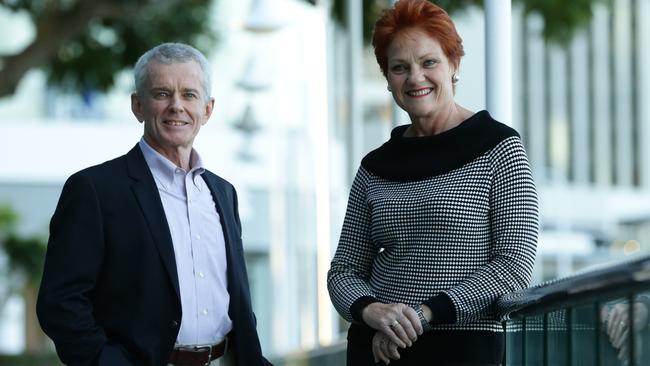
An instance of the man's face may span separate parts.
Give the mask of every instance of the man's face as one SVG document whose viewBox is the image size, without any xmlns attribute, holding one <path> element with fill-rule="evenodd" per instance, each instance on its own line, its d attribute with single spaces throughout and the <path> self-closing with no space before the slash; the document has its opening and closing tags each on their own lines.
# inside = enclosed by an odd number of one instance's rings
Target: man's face
<svg viewBox="0 0 650 366">
<path fill-rule="evenodd" d="M 144 89 L 138 94 L 132 95 L 132 111 L 139 121 L 144 121 L 144 138 L 157 151 L 167 157 L 183 150 L 191 150 L 194 139 L 203 124 L 207 122 L 213 110 L 214 100 L 205 95 L 202 85 L 202 72 L 200 66 L 194 62 L 164 64 L 153 62 L 148 66 L 148 76 Z"/>
</svg>

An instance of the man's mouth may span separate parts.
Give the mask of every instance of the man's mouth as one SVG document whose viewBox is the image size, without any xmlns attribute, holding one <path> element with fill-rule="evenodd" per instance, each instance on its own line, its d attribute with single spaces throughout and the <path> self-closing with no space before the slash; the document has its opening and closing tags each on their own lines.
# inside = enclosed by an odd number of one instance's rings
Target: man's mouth
<svg viewBox="0 0 650 366">
<path fill-rule="evenodd" d="M 165 124 L 173 126 L 183 126 L 188 124 L 188 122 L 172 120 L 168 120 L 164 121 Z"/>
</svg>

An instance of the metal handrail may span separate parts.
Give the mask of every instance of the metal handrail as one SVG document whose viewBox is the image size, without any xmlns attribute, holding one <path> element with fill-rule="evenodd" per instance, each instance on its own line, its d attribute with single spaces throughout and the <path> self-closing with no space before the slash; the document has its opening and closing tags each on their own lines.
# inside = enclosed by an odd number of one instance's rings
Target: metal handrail
<svg viewBox="0 0 650 366">
<path fill-rule="evenodd" d="M 650 255 L 642 255 L 621 261 L 584 270 L 570 276 L 553 280 L 525 289 L 504 295 L 497 300 L 496 306 L 503 321 L 518 319 L 566 308 L 572 307 L 589 302 L 597 301 L 601 302 L 634 293 L 650 290 Z"/>
</svg>

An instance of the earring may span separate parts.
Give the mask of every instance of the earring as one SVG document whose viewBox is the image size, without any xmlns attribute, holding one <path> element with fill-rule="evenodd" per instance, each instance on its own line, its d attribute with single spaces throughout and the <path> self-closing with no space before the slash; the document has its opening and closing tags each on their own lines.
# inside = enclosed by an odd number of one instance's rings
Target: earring
<svg viewBox="0 0 650 366">
<path fill-rule="evenodd" d="M 459 83 L 457 82 L 461 79 L 459 77 L 455 72 L 452 76 L 451 80 L 453 84 Z"/>
<path fill-rule="evenodd" d="M 387 89 L 389 92 L 392 92 L 392 90 L 390 86 L 388 84 Z"/>
</svg>

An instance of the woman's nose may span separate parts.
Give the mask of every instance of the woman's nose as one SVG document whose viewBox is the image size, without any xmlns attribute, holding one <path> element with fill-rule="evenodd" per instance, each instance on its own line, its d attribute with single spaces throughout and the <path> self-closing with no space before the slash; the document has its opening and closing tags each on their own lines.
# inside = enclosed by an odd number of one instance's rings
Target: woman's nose
<svg viewBox="0 0 650 366">
<path fill-rule="evenodd" d="M 419 82 L 424 80 L 424 74 L 421 68 L 412 68 L 409 77 L 413 82 Z"/>
</svg>

